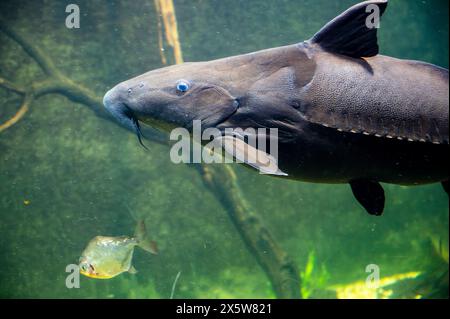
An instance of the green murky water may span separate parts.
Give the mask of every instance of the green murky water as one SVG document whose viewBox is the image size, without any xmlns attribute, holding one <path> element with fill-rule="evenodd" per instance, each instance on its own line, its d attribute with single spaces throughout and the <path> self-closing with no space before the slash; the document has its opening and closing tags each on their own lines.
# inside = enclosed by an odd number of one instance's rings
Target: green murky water
<svg viewBox="0 0 450 319">
<path fill-rule="evenodd" d="M 169 298 L 176 274 L 181 272 L 174 294 L 175 298 L 252 297 L 272 298 L 276 297 L 268 278 L 246 246 L 217 197 L 205 187 L 197 171 L 190 166 L 170 163 L 168 146 L 147 142 L 150 152 L 141 148 L 132 134 L 121 129 L 114 123 L 99 117 L 82 103 L 76 103 L 55 92 L 35 99 L 22 120 L 0 134 L 0 297 L 39 298 Z M 337 297 L 332 287 L 367 280 L 366 265 L 379 265 L 381 278 L 412 272 L 422 272 L 418 278 L 403 281 L 393 289 L 395 297 L 448 297 L 448 198 L 439 184 L 414 188 L 385 185 L 387 200 L 384 216 L 378 218 L 367 215 L 354 199 L 347 185 L 323 185 L 281 180 L 265 176 L 236 165 L 235 169 L 242 192 L 279 245 L 288 253 L 303 275 L 302 291 L 305 297 Z M 38 47 L 62 74 L 90 89 L 99 97 L 116 83 L 161 66 L 158 44 L 157 18 L 153 1 L 76 1 L 81 11 L 81 29 L 67 29 L 64 25 L 66 1 L 4 1 L 0 2 L 0 21 Z M 186 61 L 208 60 L 298 42 L 309 38 L 324 24 L 350 6 L 355 1 L 303 0 L 228 0 L 174 0 L 182 49 Z M 448 2 L 392 0 L 383 19 L 379 34 L 381 54 L 426 61 L 448 68 Z M 113 279 L 100 281 L 82 277 L 79 288 L 67 289 L 65 265 L 75 263 L 89 240 L 96 235 L 131 235 L 135 226 L 126 205 L 147 221 L 152 237 L 158 242 L 160 255 L 154 256 L 137 249 L 133 260 L 138 274 L 123 274 Z M 25 88 L 46 79 L 46 75 L 15 41 L 0 30 L 0 76 Z M 3 123 L 15 114 L 21 104 L 22 96 L 0 87 L 0 118 Z"/>
</svg>

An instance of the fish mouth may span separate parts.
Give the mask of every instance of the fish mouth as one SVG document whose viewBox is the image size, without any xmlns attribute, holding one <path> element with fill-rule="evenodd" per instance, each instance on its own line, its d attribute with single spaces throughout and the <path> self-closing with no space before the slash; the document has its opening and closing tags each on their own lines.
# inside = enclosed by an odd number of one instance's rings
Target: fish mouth
<svg viewBox="0 0 450 319">
<path fill-rule="evenodd" d="M 132 129 L 133 131 L 136 135 L 140 145 L 144 148 L 148 150 L 148 149 L 143 142 L 144 137 L 145 138 L 142 133 L 139 121 L 137 118 L 128 106 L 125 103 L 125 108 L 126 110 L 124 114 L 124 116 L 127 116 L 129 121 L 131 122 Z"/>
<path fill-rule="evenodd" d="M 137 118 L 130 107 L 125 103 L 119 101 L 115 101 L 114 96 L 114 91 L 110 89 L 105 95 L 103 99 L 103 103 L 105 107 L 114 118 L 122 125 L 128 129 L 135 133 L 141 146 L 148 150 L 148 149 L 143 143 L 143 139 L 144 137 L 141 130 L 140 124 Z"/>
<path fill-rule="evenodd" d="M 87 277 L 95 279 L 109 279 L 114 277 L 115 276 L 107 275 L 103 275 L 93 272 L 89 272 L 81 270 L 80 269 L 80 274 L 81 274 Z"/>
</svg>

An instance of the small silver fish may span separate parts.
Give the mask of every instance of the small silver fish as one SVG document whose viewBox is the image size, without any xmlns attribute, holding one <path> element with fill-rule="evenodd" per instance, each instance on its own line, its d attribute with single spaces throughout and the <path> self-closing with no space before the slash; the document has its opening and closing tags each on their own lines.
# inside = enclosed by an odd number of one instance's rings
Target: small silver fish
<svg viewBox="0 0 450 319">
<path fill-rule="evenodd" d="M 124 272 L 136 273 L 137 272 L 132 265 L 132 259 L 135 247 L 138 246 L 147 251 L 153 254 L 157 254 L 157 247 L 155 242 L 147 239 L 145 225 L 143 221 L 139 221 L 136 230 L 135 237 L 130 237 L 126 236 L 116 237 L 96 236 L 89 242 L 82 254 L 79 261 L 80 273 L 90 278 L 103 279 L 107 279 L 112 278 Z"/>
</svg>

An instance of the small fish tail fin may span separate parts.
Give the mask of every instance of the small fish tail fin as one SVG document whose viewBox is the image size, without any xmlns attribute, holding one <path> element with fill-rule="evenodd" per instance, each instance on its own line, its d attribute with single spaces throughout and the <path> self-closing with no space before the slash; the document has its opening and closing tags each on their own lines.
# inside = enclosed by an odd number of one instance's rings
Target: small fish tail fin
<svg viewBox="0 0 450 319">
<path fill-rule="evenodd" d="M 144 220 L 139 220 L 136 227 L 135 236 L 137 240 L 137 245 L 143 249 L 153 254 L 158 254 L 158 250 L 156 242 L 148 238 L 147 233 L 146 226 Z"/>
</svg>

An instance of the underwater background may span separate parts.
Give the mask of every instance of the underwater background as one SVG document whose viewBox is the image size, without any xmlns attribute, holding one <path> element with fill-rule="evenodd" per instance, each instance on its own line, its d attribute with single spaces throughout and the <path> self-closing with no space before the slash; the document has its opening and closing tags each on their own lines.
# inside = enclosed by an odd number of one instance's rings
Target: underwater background
<svg viewBox="0 0 450 319">
<path fill-rule="evenodd" d="M 0 133 L 0 298 L 169 298 L 176 275 L 180 273 L 173 298 L 277 298 L 267 275 L 236 229 L 224 205 L 207 185 L 193 165 L 174 164 L 170 161 L 168 145 L 147 140 L 148 151 L 140 147 L 134 135 L 120 128 L 101 107 L 96 111 L 85 101 L 73 101 L 57 91 L 32 100 L 22 119 Z M 304 298 L 390 297 L 395 298 L 448 298 L 448 246 L 449 224 L 448 197 L 439 184 L 414 187 L 386 185 L 386 209 L 382 217 L 369 216 L 353 197 L 349 186 L 316 184 L 272 178 L 233 164 L 240 192 L 274 240 L 298 268 L 298 288 Z M 1 0 L 0 5 L 0 105 L 0 123 L 5 123 L 16 114 L 24 98 L 6 86 L 4 79 L 24 88 L 44 83 L 49 76 L 19 43 L 31 43 L 54 65 L 58 73 L 93 92 L 98 99 L 115 84 L 152 69 L 162 67 L 158 35 L 158 15 L 152 0 L 126 1 L 64 1 L 48 0 L 11 1 Z M 307 40 L 326 23 L 356 2 L 352 0 L 174 0 L 180 43 L 185 61 L 209 60 Z M 380 53 L 399 58 L 421 60 L 448 68 L 448 0 L 415 1 L 391 0 L 382 20 L 379 35 Z M 133 234 L 135 222 L 129 211 L 146 220 L 151 237 L 157 241 L 160 253 L 155 256 L 137 248 L 132 262 L 139 272 L 135 275 L 125 273 L 108 281 L 80 277 L 80 288 L 67 289 L 65 266 L 77 262 L 88 241 L 98 235 L 116 236 Z M 374 290 L 364 286 L 368 264 L 378 264 L 384 287 Z M 79 29 L 65 28 L 66 7 L 70 2 L 80 6 L 81 24 Z M 174 63 L 170 46 L 166 45 L 167 64 Z M 16 41 L 6 29 L 20 37 Z"/>
</svg>

